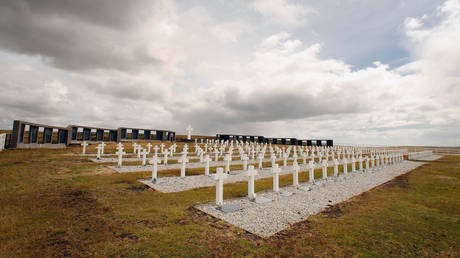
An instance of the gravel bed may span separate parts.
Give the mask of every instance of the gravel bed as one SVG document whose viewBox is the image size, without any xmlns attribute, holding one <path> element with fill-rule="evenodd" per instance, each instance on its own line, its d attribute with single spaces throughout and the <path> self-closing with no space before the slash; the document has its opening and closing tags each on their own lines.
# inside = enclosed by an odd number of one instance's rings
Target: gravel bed
<svg viewBox="0 0 460 258">
<path fill-rule="evenodd" d="M 124 166 L 120 167 L 114 166 L 107 166 L 110 168 L 118 172 L 123 173 L 136 172 L 151 171 L 153 166 L 148 164 L 148 160 L 146 166 L 138 165 Z M 175 163 L 177 164 L 158 165 L 158 171 L 172 169 L 181 169 L 181 163 Z M 205 168 L 205 162 L 191 162 L 186 164 L 186 168 Z M 225 161 L 210 161 L 210 167 L 216 166 L 220 166 L 225 167 Z M 230 165 L 239 165 L 243 164 L 243 161 L 239 160 L 234 160 L 230 162 Z M 253 165 L 257 166 L 258 161 L 248 160 L 248 166 Z M 271 162 L 271 159 L 263 159 L 263 162 Z M 284 159 L 277 159 L 278 162 Z M 292 160 L 291 158 L 287 160 Z"/>
<path fill-rule="evenodd" d="M 152 183 L 150 179 L 143 179 L 139 180 L 139 181 L 160 192 L 169 193 L 174 192 L 178 192 L 204 187 L 210 187 L 216 185 L 216 181 L 212 178 L 212 173 L 208 176 L 204 175 L 199 175 L 187 176 L 183 178 L 175 176 L 173 177 L 162 177 L 158 178 L 156 183 Z M 245 171 L 241 170 L 232 170 L 224 182 L 224 184 L 246 181 L 248 180 L 248 176 L 246 175 Z M 256 180 L 265 178 L 272 177 L 271 168 L 262 168 L 264 169 L 258 170 L 258 174 L 255 178 Z M 287 168 L 281 168 L 280 175 L 288 174 L 293 172 L 292 166 L 288 166 Z M 305 170 L 307 167 L 299 165 L 301 169 Z"/>
<path fill-rule="evenodd" d="M 424 156 L 420 158 L 414 159 L 412 160 L 423 161 L 432 161 L 437 160 L 443 157 L 444 156 L 438 155 L 427 155 L 429 156 Z"/>
<path fill-rule="evenodd" d="M 408 172 L 423 164 L 422 162 L 404 161 L 402 163 L 378 170 L 364 173 L 360 172 L 348 173 L 348 175 L 342 175 L 336 178 L 331 177 L 326 180 L 317 180 L 313 185 L 309 183 L 303 183 L 298 187 L 289 186 L 281 188 L 281 191 L 287 191 L 293 193 L 291 196 L 284 196 L 269 190 L 257 193 L 257 198 L 264 197 L 274 201 L 262 204 L 258 204 L 245 197 L 228 200 L 224 200 L 224 206 L 231 205 L 237 205 L 241 207 L 241 210 L 231 213 L 224 213 L 213 203 L 204 204 L 195 206 L 198 209 L 211 215 L 259 236 L 265 238 L 269 237 L 278 232 L 287 228 L 293 224 L 305 220 L 311 215 L 317 214 L 331 205 L 339 203 L 351 198 L 392 179 L 400 175 Z M 302 187 L 307 188 L 307 190 L 301 190 Z"/>
</svg>

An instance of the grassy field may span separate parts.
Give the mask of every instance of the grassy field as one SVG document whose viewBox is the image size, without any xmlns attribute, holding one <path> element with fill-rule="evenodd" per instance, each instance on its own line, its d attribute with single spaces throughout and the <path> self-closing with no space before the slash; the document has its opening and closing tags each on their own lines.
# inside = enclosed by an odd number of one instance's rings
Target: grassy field
<svg viewBox="0 0 460 258">
<path fill-rule="evenodd" d="M 268 239 L 261 239 L 228 224 L 199 212 L 193 208 L 195 204 L 214 201 L 215 188 L 203 188 L 179 193 L 161 194 L 145 187 L 136 180 L 150 176 L 150 172 L 120 174 L 72 153 L 79 152 L 81 148 L 71 148 L 63 150 L 10 150 L 0 153 L 0 257 L 49 256 L 212 256 L 216 255 L 223 256 L 289 256 L 293 255 L 308 256 L 410 256 L 415 257 L 460 256 L 460 156 L 447 156 L 440 160 L 428 163 L 422 167 L 348 201 L 335 206 Z M 224 186 L 224 198 L 246 196 L 247 184 L 243 182 Z M 256 191 L 271 188 L 271 178 L 256 182 Z M 290 184 L 292 176 L 281 176 L 281 185 Z M 160 175 L 175 175 L 178 171 L 163 171 Z M 308 173 L 301 173 L 300 181 L 307 181 Z"/>
</svg>

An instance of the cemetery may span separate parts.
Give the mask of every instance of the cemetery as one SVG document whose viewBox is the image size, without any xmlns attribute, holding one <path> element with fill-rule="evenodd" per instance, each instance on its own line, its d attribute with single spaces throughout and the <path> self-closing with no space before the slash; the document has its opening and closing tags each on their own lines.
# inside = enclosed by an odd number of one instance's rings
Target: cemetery
<svg viewBox="0 0 460 258">
<path fill-rule="evenodd" d="M 163 135 L 160 141 L 152 129 L 120 128 L 116 130 L 78 126 L 58 127 L 21 122 L 19 128 L 28 126 L 22 141 L 39 144 L 59 144 L 57 137 L 65 132 L 77 132 L 78 136 L 71 145 L 49 150 L 41 150 L 40 146 L 26 150 L 8 148 L 0 154 L 0 160 L 14 160 L 19 153 L 23 159 L 33 159 L 39 162 L 42 175 L 60 186 L 60 181 L 73 184 L 72 190 L 56 188 L 46 190 L 45 197 L 55 191 L 65 191 L 58 194 L 59 198 L 71 198 L 61 201 L 50 201 L 59 207 L 91 193 L 100 195 L 108 212 L 103 221 L 116 218 L 130 221 L 135 218 L 146 223 L 115 226 L 114 234 L 119 231 L 136 240 L 139 231 L 154 231 L 166 227 L 168 231 L 167 236 L 173 241 L 179 237 L 174 234 L 188 228 L 190 237 L 200 236 L 200 231 L 212 237 L 212 241 L 206 244 L 196 239 L 202 245 L 238 245 L 238 240 L 263 246 L 275 243 L 290 243 L 296 239 L 304 239 L 317 249 L 324 248 L 321 241 L 310 237 L 315 232 L 305 229 L 305 223 L 332 223 L 336 229 L 345 230 L 357 240 L 362 241 L 364 232 L 355 231 L 339 225 L 343 219 L 354 225 L 360 221 L 352 217 L 369 216 L 395 216 L 390 210 L 371 211 L 380 205 L 390 205 L 394 193 L 403 198 L 411 191 L 400 178 L 410 178 L 416 182 L 428 172 L 460 161 L 457 157 L 412 147 L 383 147 L 332 145 L 332 141 L 317 144 L 315 140 L 304 144 L 296 139 L 293 143 L 278 138 L 274 141 L 262 136 L 252 137 L 223 137 L 221 133 L 213 137 L 194 137 L 191 125 L 185 129 L 184 141 L 175 141 Z M 78 223 L 94 223 L 94 218 L 79 222 L 79 215 L 88 199 L 74 207 L 59 208 Z M 56 173 L 49 169 L 49 161 L 38 161 L 49 156 L 59 161 Z M 389 201 L 363 201 L 368 192 L 374 198 L 385 198 Z M 140 241 L 116 237 L 114 241 L 138 243 Z M 98 217 L 92 207 L 87 213 Z M 281 252 L 290 253 L 289 249 L 281 248 Z M 330 215 L 338 212 L 351 215 Z M 5 134 L 0 134 L 0 140 L 7 138 Z M 201 230 L 195 231 L 189 227 L 197 227 Z M 82 231 L 79 242 L 86 233 Z M 164 223 L 157 229 L 156 223 Z M 182 218 L 177 223 L 175 216 Z M 115 134 L 122 139 L 115 140 Z M 52 209 L 45 204 L 44 209 Z M 394 184 L 398 187 L 385 187 Z M 14 169 L 12 165 L 5 166 Z"/>
</svg>

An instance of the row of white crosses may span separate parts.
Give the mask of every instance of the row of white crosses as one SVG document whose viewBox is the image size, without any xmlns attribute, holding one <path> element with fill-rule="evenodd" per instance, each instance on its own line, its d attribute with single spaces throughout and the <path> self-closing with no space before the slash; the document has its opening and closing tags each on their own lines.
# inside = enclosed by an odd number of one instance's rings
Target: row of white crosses
<svg viewBox="0 0 460 258">
<path fill-rule="evenodd" d="M 216 181 L 216 206 L 223 206 L 223 186 L 224 180 L 229 176 L 224 171 L 224 169 L 219 167 L 214 177 Z M 258 172 L 253 165 L 250 165 L 247 171 L 248 181 L 248 199 L 252 200 L 256 198 L 255 187 L 255 178 L 258 174 Z M 376 157 L 383 159 L 383 163 L 376 165 L 380 167 L 384 165 L 397 164 L 403 160 L 403 154 L 399 153 L 390 153 L 392 154 L 382 155 L 376 154 Z M 352 164 L 352 172 L 356 172 L 356 162 L 359 161 L 359 169 L 362 171 L 369 171 L 369 160 L 374 161 L 376 160 L 372 154 L 371 158 L 365 157 L 365 160 L 361 155 L 357 161 L 353 155 L 351 160 Z M 273 181 L 273 192 L 280 192 L 279 183 L 279 177 L 281 170 L 276 162 L 272 167 Z M 308 165 L 309 173 L 309 183 L 315 183 L 314 173 L 315 165 L 313 160 L 310 160 Z M 294 162 L 293 171 L 293 186 L 299 186 L 298 175 L 300 168 L 298 164 Z M 326 160 L 322 160 L 321 164 L 322 168 L 322 178 L 327 180 L 327 172 L 328 164 Z M 334 158 L 334 177 L 338 177 L 338 169 L 339 161 Z M 342 164 L 344 174 L 348 174 L 348 170 L 347 166 L 348 162 L 345 157 Z M 366 170 L 363 169 L 363 161 L 366 160 Z M 376 167 L 375 163 L 371 165 Z"/>
</svg>

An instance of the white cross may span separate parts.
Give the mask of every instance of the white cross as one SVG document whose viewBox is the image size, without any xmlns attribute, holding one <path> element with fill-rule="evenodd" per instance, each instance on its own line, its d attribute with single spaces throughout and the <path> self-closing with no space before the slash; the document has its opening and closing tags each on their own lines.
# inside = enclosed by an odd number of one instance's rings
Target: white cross
<svg viewBox="0 0 460 258">
<path fill-rule="evenodd" d="M 139 145 L 141 144 L 137 145 L 137 158 L 140 159 L 141 157 L 141 153 L 142 149 L 143 149 L 141 145 Z"/>
<path fill-rule="evenodd" d="M 149 143 L 147 145 L 147 153 L 150 154 L 152 145 L 153 144 Z"/>
<path fill-rule="evenodd" d="M 366 163 L 366 171 L 369 171 L 369 158 L 367 155 L 365 158 L 365 163 L 366 161 L 365 165 Z"/>
<path fill-rule="evenodd" d="M 216 163 L 218 160 L 218 158 L 219 152 L 217 148 L 214 150 L 215 158 Z"/>
<path fill-rule="evenodd" d="M 351 172 L 355 172 L 356 168 L 356 160 L 354 156 L 353 155 L 351 160 L 352 164 L 352 168 Z"/>
<path fill-rule="evenodd" d="M 142 166 L 146 166 L 146 161 L 147 151 L 148 150 L 144 149 L 142 151 Z"/>
<path fill-rule="evenodd" d="M 314 170 L 315 166 L 313 160 L 310 160 L 308 165 L 309 169 L 309 181 L 310 183 L 314 183 Z"/>
<path fill-rule="evenodd" d="M 255 170 L 253 165 L 250 165 L 248 170 L 247 172 L 248 178 L 249 176 L 248 185 L 248 198 L 252 200 L 255 199 L 256 195 L 254 189 L 254 185 L 255 175 L 256 177 L 258 173 L 257 170 Z"/>
<path fill-rule="evenodd" d="M 327 160 L 322 160 L 322 178 L 325 179 L 327 178 L 327 167 L 328 163 Z"/>
<path fill-rule="evenodd" d="M 227 174 L 230 170 L 230 161 L 232 160 L 232 156 L 231 158 L 230 154 L 226 154 L 224 158 L 225 164 L 225 171 Z"/>
<path fill-rule="evenodd" d="M 166 149 L 163 155 L 164 155 L 164 160 L 163 161 L 164 165 L 167 165 L 168 163 L 168 159 L 169 153 Z"/>
<path fill-rule="evenodd" d="M 186 163 L 190 162 L 189 161 L 189 159 L 187 159 L 186 155 L 183 155 L 179 161 L 181 164 L 181 173 L 180 177 L 182 178 L 186 177 L 185 176 Z"/>
<path fill-rule="evenodd" d="M 161 154 L 164 150 L 165 145 L 162 143 L 160 144 L 161 152 Z"/>
<path fill-rule="evenodd" d="M 228 176 L 228 175 L 223 173 L 223 168 L 219 167 L 218 167 L 215 175 L 213 175 L 214 179 L 215 181 L 216 179 L 216 205 L 221 206 L 223 205 L 223 186 L 224 178 L 225 180 Z"/>
<path fill-rule="evenodd" d="M 85 141 L 80 145 L 83 146 L 82 154 L 86 154 L 86 148 L 88 145 L 89 144 Z"/>
<path fill-rule="evenodd" d="M 119 151 L 114 154 L 118 155 L 118 162 L 117 166 L 120 167 L 122 166 L 122 157 L 125 153 L 126 154 L 126 152 L 124 152 L 122 148 L 121 148 L 117 150 Z"/>
<path fill-rule="evenodd" d="M 162 161 L 160 160 L 159 160 L 157 155 L 155 155 L 150 159 L 149 163 L 153 165 L 152 170 L 152 181 L 154 184 L 157 180 L 157 178 L 158 164 Z"/>
<path fill-rule="evenodd" d="M 99 144 L 98 144 L 96 148 L 97 148 L 97 159 L 100 160 L 101 158 L 101 151 L 103 147 Z"/>
<path fill-rule="evenodd" d="M 275 164 L 272 168 L 273 178 L 273 191 L 275 192 L 279 192 L 279 175 L 281 171 L 281 170 L 278 165 L 279 164 Z"/>
<path fill-rule="evenodd" d="M 333 162 L 334 164 L 334 177 L 337 177 L 338 175 L 338 167 L 339 163 L 337 159 L 334 158 Z"/>
<path fill-rule="evenodd" d="M 274 167 L 276 163 L 276 157 L 273 153 L 271 156 L 272 163 L 272 167 Z"/>
<path fill-rule="evenodd" d="M 186 127 L 187 135 L 187 140 L 191 140 L 191 135 L 193 130 L 195 130 L 190 126 L 192 125 L 188 125 L 187 129 Z"/>
<path fill-rule="evenodd" d="M 241 156 L 241 160 L 243 161 L 243 170 L 246 171 L 247 169 L 248 162 L 249 158 L 246 154 L 243 154 L 242 158 Z"/>
<path fill-rule="evenodd" d="M 133 143 L 133 151 L 135 155 L 137 152 L 137 143 Z"/>
<path fill-rule="evenodd" d="M 297 186 L 299 185 L 298 176 L 298 175 L 300 168 L 298 164 L 294 164 L 293 169 L 294 169 L 293 178 L 293 186 Z"/>
<path fill-rule="evenodd" d="M 206 155 L 204 159 L 205 165 L 205 175 L 209 175 L 210 160 L 211 161 L 212 161 L 210 157 L 208 156 L 210 155 Z M 203 155 L 202 152 L 201 155 Z"/>
<path fill-rule="evenodd" d="M 263 165 L 263 158 L 264 156 L 261 152 L 258 156 L 258 169 L 262 169 Z"/>
<path fill-rule="evenodd" d="M 348 163 L 346 157 L 344 157 L 343 160 L 343 166 L 344 174 L 348 174 L 348 170 L 347 163 Z"/>
<path fill-rule="evenodd" d="M 104 154 L 104 150 L 106 145 L 104 142 L 101 142 L 102 150 L 101 149 L 101 154 Z"/>
<path fill-rule="evenodd" d="M 154 149 L 154 155 L 157 156 L 159 148 L 156 144 L 153 149 Z"/>
</svg>

